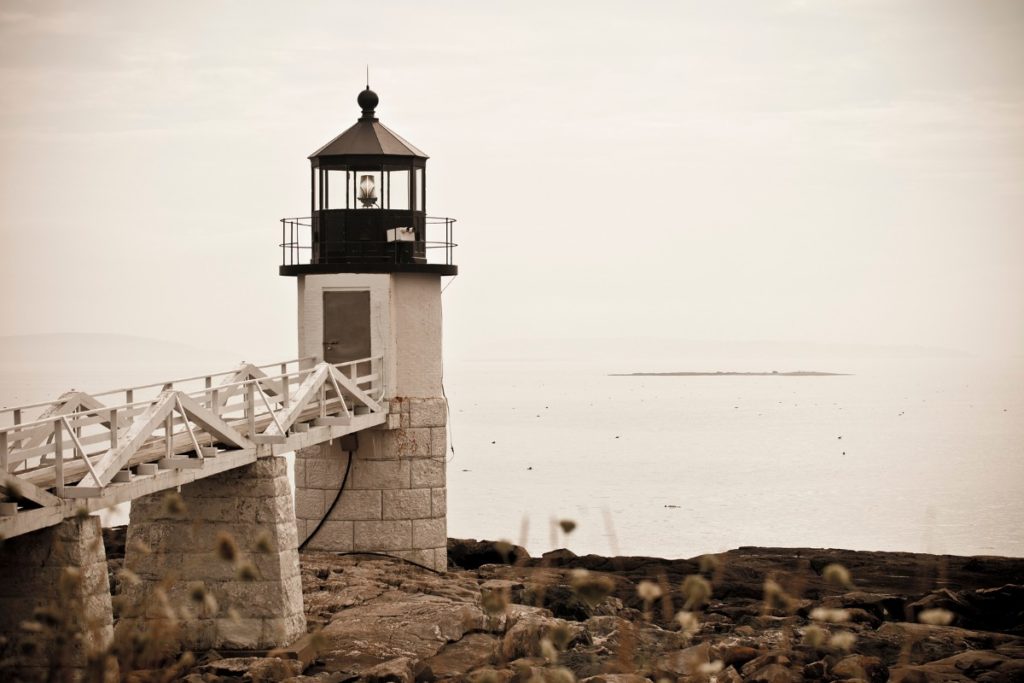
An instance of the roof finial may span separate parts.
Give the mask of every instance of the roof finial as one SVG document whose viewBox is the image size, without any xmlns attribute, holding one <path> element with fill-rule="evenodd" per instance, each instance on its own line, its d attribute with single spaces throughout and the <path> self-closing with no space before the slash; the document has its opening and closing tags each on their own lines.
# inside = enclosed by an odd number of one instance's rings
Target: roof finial
<svg viewBox="0 0 1024 683">
<path fill-rule="evenodd" d="M 362 110 L 362 115 L 361 120 L 365 120 L 376 121 L 375 108 L 379 101 L 378 96 L 370 89 L 368 81 L 368 65 L 367 68 L 367 85 L 365 90 L 360 92 L 357 98 L 357 101 Z"/>
</svg>

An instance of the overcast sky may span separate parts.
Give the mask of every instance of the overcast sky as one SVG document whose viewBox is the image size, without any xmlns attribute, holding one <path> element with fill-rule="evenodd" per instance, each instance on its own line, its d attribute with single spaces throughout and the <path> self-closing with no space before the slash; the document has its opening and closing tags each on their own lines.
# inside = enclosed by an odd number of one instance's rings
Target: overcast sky
<svg viewBox="0 0 1024 683">
<path fill-rule="evenodd" d="M 47 2 L 4 0 L 0 5 L 0 285 L 0 335 L 79 331 L 134 334 L 233 350 L 252 359 L 292 354 L 295 346 L 295 280 L 278 276 L 278 218 L 308 214 L 308 155 L 354 122 L 367 62 L 383 122 L 430 155 L 428 212 L 456 217 L 460 275 L 445 293 L 448 351 L 515 339 L 628 337 L 929 345 L 985 354 L 1021 354 L 1024 337 L 1024 2 L 875 0 L 708 2 Z"/>
</svg>

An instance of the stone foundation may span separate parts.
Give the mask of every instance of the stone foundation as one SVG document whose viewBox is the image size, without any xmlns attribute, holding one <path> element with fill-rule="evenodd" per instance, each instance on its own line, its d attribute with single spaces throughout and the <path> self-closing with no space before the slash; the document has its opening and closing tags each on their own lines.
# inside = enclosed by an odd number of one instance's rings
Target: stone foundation
<svg viewBox="0 0 1024 683">
<path fill-rule="evenodd" d="M 54 526 L 4 541 L 0 553 L 0 632 L 6 639 L 0 655 L 0 680 L 45 680 L 52 671 L 63 671 L 57 678 L 62 680 L 82 678 L 84 669 L 107 670 L 116 678 L 117 664 L 105 656 L 113 639 L 112 612 L 106 560 L 100 522 L 97 517 L 90 516 L 80 519 L 68 519 Z"/>
<path fill-rule="evenodd" d="M 446 535 L 446 401 L 442 398 L 395 398 L 390 400 L 387 423 L 378 428 L 360 432 L 344 491 L 335 507 L 331 509 L 350 459 L 340 440 L 297 451 L 295 463 L 296 497 L 296 517 L 299 537 L 305 539 L 327 514 L 327 519 L 309 542 L 308 549 L 342 552 L 381 552 L 439 571 L 447 568 Z"/>
<path fill-rule="evenodd" d="M 172 639 L 185 649 L 204 651 L 211 648 L 262 649 L 288 645 L 305 632 L 305 623 L 293 508 L 285 457 L 264 457 L 253 464 L 193 482 L 181 488 L 180 498 L 172 492 L 155 494 L 133 501 L 127 538 L 125 566 L 138 580 L 121 582 L 125 608 L 117 628 L 174 634 Z"/>
</svg>

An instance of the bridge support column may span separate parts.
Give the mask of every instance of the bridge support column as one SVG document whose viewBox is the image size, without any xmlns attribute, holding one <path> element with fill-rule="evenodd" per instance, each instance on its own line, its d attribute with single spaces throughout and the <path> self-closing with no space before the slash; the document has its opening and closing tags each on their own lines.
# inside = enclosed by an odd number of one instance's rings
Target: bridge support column
<svg viewBox="0 0 1024 683">
<path fill-rule="evenodd" d="M 286 458 L 274 456 L 182 486 L 179 499 L 172 494 L 155 494 L 133 501 L 126 545 L 125 567 L 139 577 L 137 583 L 126 582 L 122 589 L 129 614 L 122 616 L 117 628 L 172 632 L 182 648 L 201 652 L 210 648 L 263 649 L 287 645 L 306 632 L 295 524 Z"/>
<path fill-rule="evenodd" d="M 438 571 L 444 571 L 447 566 L 445 460 L 446 444 L 446 404 L 443 398 L 395 398 L 390 401 L 388 422 L 380 427 L 360 432 L 343 492 L 332 510 L 350 456 L 342 439 L 296 452 L 296 511 L 300 536 L 305 539 L 324 520 L 307 547 L 311 550 L 378 552 L 402 558 Z"/>
<path fill-rule="evenodd" d="M 107 565 L 99 518 L 90 516 L 65 520 L 56 525 L 5 541 L 0 549 L 0 631 L 6 638 L 0 671 L 0 679 L 45 680 L 50 672 L 57 670 L 60 681 L 82 677 L 84 669 L 109 670 L 116 679 L 117 663 L 107 656 L 113 637 L 112 614 Z"/>
</svg>

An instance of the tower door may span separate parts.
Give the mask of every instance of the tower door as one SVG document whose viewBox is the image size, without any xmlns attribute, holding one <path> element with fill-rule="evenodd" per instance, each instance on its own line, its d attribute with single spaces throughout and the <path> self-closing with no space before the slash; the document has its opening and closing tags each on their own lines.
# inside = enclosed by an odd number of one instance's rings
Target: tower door
<svg viewBox="0 0 1024 683">
<path fill-rule="evenodd" d="M 366 290 L 358 291 L 323 291 L 323 357 L 326 362 L 333 364 L 371 357 L 370 291 Z"/>
</svg>

